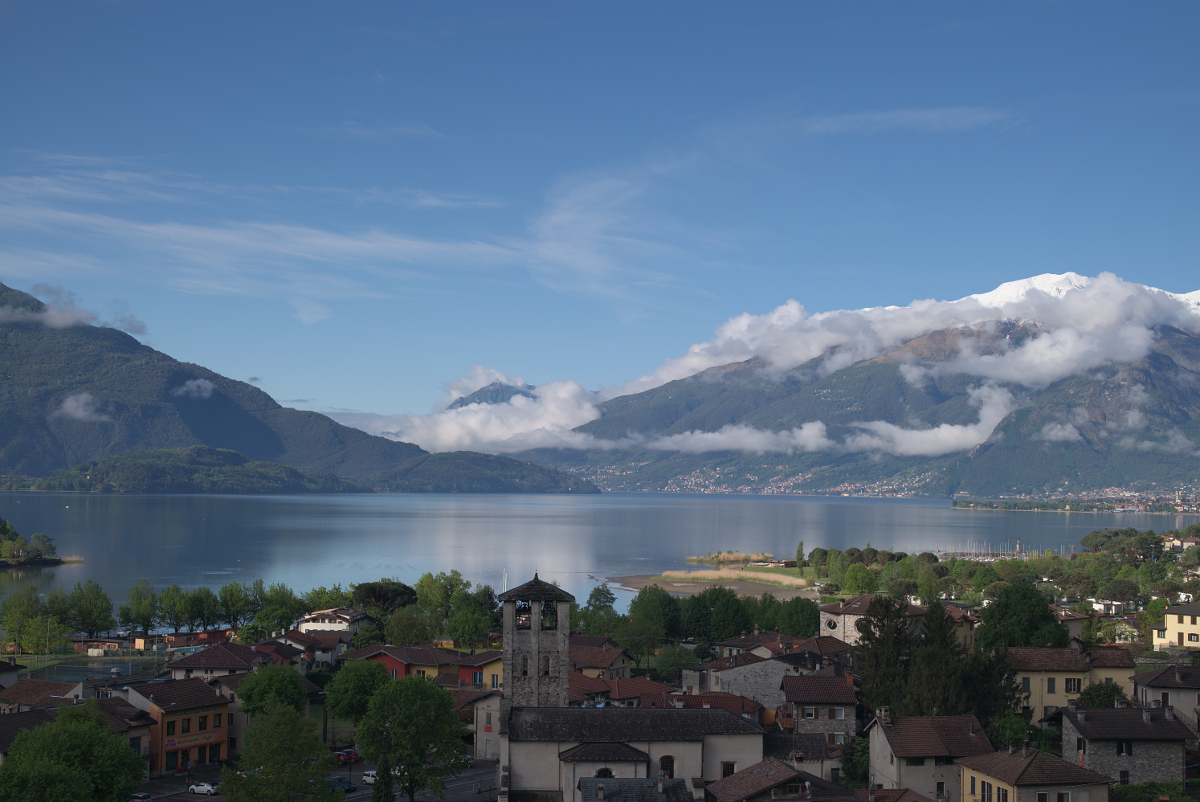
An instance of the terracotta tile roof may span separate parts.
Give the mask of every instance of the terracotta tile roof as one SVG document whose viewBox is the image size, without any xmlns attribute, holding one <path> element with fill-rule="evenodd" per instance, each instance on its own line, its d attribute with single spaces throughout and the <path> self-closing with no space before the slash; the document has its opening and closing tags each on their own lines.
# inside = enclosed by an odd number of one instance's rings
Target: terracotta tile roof
<svg viewBox="0 0 1200 802">
<path fill-rule="evenodd" d="M 623 658 L 628 660 L 628 653 L 622 648 L 612 648 L 576 646 L 569 646 L 569 660 L 573 669 L 586 668 L 608 668 Z"/>
<path fill-rule="evenodd" d="M 194 677 L 189 679 L 175 680 L 148 683 L 138 686 L 134 690 L 166 712 L 171 712 L 199 707 L 227 704 L 228 700 L 219 694 L 202 679 Z"/>
<path fill-rule="evenodd" d="M 1100 709 L 1060 710 L 1064 718 L 1070 721 L 1082 737 L 1087 739 L 1110 740 L 1145 740 L 1164 741 L 1191 740 L 1196 737 L 1183 722 L 1173 716 L 1168 718 L 1164 709 L 1138 708 L 1104 708 Z"/>
<path fill-rule="evenodd" d="M 1126 649 L 1119 646 L 1098 645 L 1091 648 L 1088 652 L 1088 656 L 1093 667 L 1106 668 L 1128 668 L 1133 670 L 1136 664 L 1131 653 Z"/>
<path fill-rule="evenodd" d="M 533 579 L 504 593 L 498 594 L 497 599 L 502 602 L 509 601 L 575 601 L 575 597 L 552 584 L 538 579 L 536 572 Z"/>
<path fill-rule="evenodd" d="M 406 665 L 459 665 L 464 653 L 427 645 L 405 646 L 375 645 L 340 654 L 339 659 L 367 659 L 380 654 L 386 654 Z"/>
<path fill-rule="evenodd" d="M 39 709 L 0 716 L 0 755 L 6 755 L 16 737 L 22 732 L 33 729 L 54 720 L 53 714 L 49 710 Z"/>
<path fill-rule="evenodd" d="M 559 753 L 559 761 L 568 762 L 647 762 L 649 758 L 648 754 L 622 743 L 608 742 L 606 743 L 584 743 Z"/>
<path fill-rule="evenodd" d="M 0 694 L 0 703 L 5 703 L 11 705 L 31 705 L 48 696 L 66 696 L 80 683 L 74 682 L 28 679 L 20 679 Z"/>
<path fill-rule="evenodd" d="M 802 640 L 792 651 L 807 651 L 822 655 L 834 654 L 849 651 L 852 647 L 847 643 L 833 636 L 822 635 Z"/>
<path fill-rule="evenodd" d="M 1072 648 L 1024 647 L 1013 647 L 1006 651 L 1011 668 L 1015 671 L 1069 671 L 1087 674 L 1090 668 L 1085 654 Z"/>
<path fill-rule="evenodd" d="M 569 689 L 569 701 L 574 702 L 581 701 L 588 696 L 598 695 L 607 695 L 609 688 L 608 682 L 601 679 L 588 677 L 580 672 L 569 672 L 568 677 Z"/>
<path fill-rule="evenodd" d="M 1049 607 L 1051 611 L 1059 621 L 1064 622 L 1078 620 L 1086 620 L 1089 616 L 1075 612 L 1055 604 L 1050 604 Z"/>
<path fill-rule="evenodd" d="M 935 801 L 911 789 L 876 789 L 873 796 L 875 802 L 933 802 Z M 854 789 L 853 794 L 859 802 L 868 802 L 872 797 L 867 789 Z"/>
<path fill-rule="evenodd" d="M 262 663 L 263 659 L 252 647 L 225 642 L 212 645 L 174 661 L 169 664 L 170 668 L 217 668 L 247 671 Z"/>
<path fill-rule="evenodd" d="M 716 658 L 700 664 L 697 668 L 712 671 L 721 671 L 763 661 L 769 659 L 760 656 L 748 653 L 743 653 L 726 657 Z"/>
<path fill-rule="evenodd" d="M 811 676 L 787 676 L 782 679 L 781 685 L 787 702 L 801 704 L 855 705 L 857 700 L 854 686 L 844 677 L 815 677 Z"/>
<path fill-rule="evenodd" d="M 674 688 L 643 677 L 613 680 L 603 680 L 609 685 L 609 699 L 624 700 L 635 699 L 645 694 L 670 693 Z"/>
<path fill-rule="evenodd" d="M 993 752 L 992 747 L 977 718 L 973 715 L 953 716 L 891 717 L 889 723 L 885 724 L 877 717 L 867 727 L 879 726 L 893 753 L 898 757 L 944 757 L 955 758 Z"/>
<path fill-rule="evenodd" d="M 693 797 L 685 779 L 667 779 L 663 781 L 662 793 L 658 789 L 657 779 L 607 778 L 586 777 L 579 780 L 578 785 L 582 798 L 590 801 L 603 799 L 603 802 L 691 802 Z M 514 802 L 524 802 L 516 793 L 510 792 L 510 799 Z"/>
<path fill-rule="evenodd" d="M 263 654 L 270 654 L 275 655 L 281 658 L 286 662 L 291 660 L 304 654 L 304 650 L 298 647 L 276 640 L 272 640 L 254 645 L 254 650 Z"/>
<path fill-rule="evenodd" d="M 1192 602 L 1185 604 L 1167 608 L 1164 612 L 1166 616 L 1175 615 L 1200 615 L 1200 599 Z"/>
<path fill-rule="evenodd" d="M 727 734 L 761 735 L 763 731 L 760 726 L 724 710 L 678 710 L 623 708 L 585 709 L 579 708 L 512 708 L 508 723 L 509 738 L 514 741 L 595 742 L 702 741 L 706 735 Z"/>
<path fill-rule="evenodd" d="M 1018 751 L 1011 753 L 1002 751 L 963 757 L 954 761 L 959 765 L 990 776 L 1012 786 L 1109 784 L 1115 781 L 1111 778 L 1052 756 L 1040 750 Z"/>
<path fill-rule="evenodd" d="M 748 650 L 760 644 L 768 644 L 792 646 L 802 643 L 804 639 L 782 633 L 778 631 L 762 630 L 748 633 L 744 632 L 740 635 L 715 644 L 719 648 L 740 648 Z"/>
<path fill-rule="evenodd" d="M 1200 667 L 1186 666 L 1170 666 L 1157 670 L 1134 675 L 1133 680 L 1135 684 L 1152 687 L 1200 689 Z"/>
<path fill-rule="evenodd" d="M 819 607 L 819 611 L 837 615 L 866 615 L 869 604 L 877 597 L 893 601 L 890 597 L 879 594 L 864 594 L 859 596 L 839 601 Z M 907 605 L 905 609 L 905 615 L 917 617 L 926 615 L 927 608 L 915 605 Z"/>
<path fill-rule="evenodd" d="M 1118 646 L 1106 647 L 1097 646 L 1088 651 L 1082 651 L 1072 648 L 1026 647 L 1014 647 L 1007 650 L 1010 665 L 1014 671 L 1063 671 L 1086 673 L 1092 668 L 1123 668 L 1134 669 L 1135 664 L 1129 651 Z"/>
<path fill-rule="evenodd" d="M 978 624 L 980 620 L 979 617 L 969 611 L 953 605 L 947 604 L 942 604 L 943 609 L 946 613 L 956 624 L 964 622 L 971 624 Z"/>
<path fill-rule="evenodd" d="M 603 647 L 607 644 L 611 648 L 620 648 L 616 642 L 609 636 L 594 636 L 575 633 L 571 633 L 569 637 L 569 646 L 599 647 Z"/>
<path fill-rule="evenodd" d="M 670 692 L 653 694 L 644 694 L 638 698 L 637 708 L 686 708 L 690 709 L 719 708 L 741 715 L 755 713 L 765 708 L 762 704 L 754 700 L 734 694 L 721 692 L 710 692 L 699 694 L 681 694 Z"/>
<path fill-rule="evenodd" d="M 135 707 L 121 697 L 109 697 L 109 698 L 94 700 L 112 730 L 121 734 L 127 733 L 131 729 L 153 725 L 156 721 L 150 713 Z M 59 704 L 45 706 L 56 717 L 62 709 L 71 706 L 76 701 L 71 699 L 59 699 Z"/>
<path fill-rule="evenodd" d="M 796 770 L 773 758 L 769 758 L 706 786 L 706 797 L 710 794 L 719 802 L 739 802 L 764 793 L 771 789 L 795 780 L 799 776 Z"/>
<path fill-rule="evenodd" d="M 499 650 L 481 650 L 473 654 L 460 654 L 458 665 L 479 667 L 485 665 L 494 661 L 503 659 L 503 652 Z"/>
</svg>

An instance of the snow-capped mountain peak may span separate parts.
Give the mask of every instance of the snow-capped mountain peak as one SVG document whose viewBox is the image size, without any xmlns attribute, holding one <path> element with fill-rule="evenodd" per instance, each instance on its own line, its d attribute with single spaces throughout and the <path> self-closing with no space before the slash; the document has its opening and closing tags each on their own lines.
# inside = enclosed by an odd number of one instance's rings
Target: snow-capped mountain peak
<svg viewBox="0 0 1200 802">
<path fill-rule="evenodd" d="M 1024 300 L 1032 290 L 1038 290 L 1060 298 L 1072 290 L 1085 288 L 1092 283 L 1092 278 L 1072 272 L 1060 274 L 1047 273 L 1019 280 L 1004 283 L 990 292 L 972 295 L 960 300 L 970 300 L 984 306 L 999 307 Z"/>
</svg>

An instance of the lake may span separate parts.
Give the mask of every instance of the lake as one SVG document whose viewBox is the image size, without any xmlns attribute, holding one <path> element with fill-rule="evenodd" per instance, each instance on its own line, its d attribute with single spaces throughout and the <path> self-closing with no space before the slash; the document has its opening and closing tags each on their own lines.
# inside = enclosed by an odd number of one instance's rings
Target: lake
<svg viewBox="0 0 1200 802">
<path fill-rule="evenodd" d="M 1019 537 L 1024 550 L 1079 548 L 1080 537 L 1097 528 L 1176 529 L 1197 521 L 1199 516 L 1012 512 L 952 509 L 945 500 L 611 493 L 584 496 L 500 495 L 150 496 L 0 493 L 0 514 L 27 538 L 39 530 L 54 538 L 60 556 L 82 557 L 83 563 L 38 570 L 0 572 L 0 597 L 24 582 L 35 582 L 41 590 L 94 578 L 119 605 L 132 585 L 144 578 L 159 588 L 171 584 L 218 587 L 231 580 L 282 582 L 301 592 L 313 587 L 394 577 L 411 584 L 424 572 L 457 569 L 471 581 L 513 587 L 537 573 L 584 600 L 596 582 L 606 577 L 659 573 L 667 569 L 688 567 L 683 558 L 723 549 L 765 551 L 791 558 L 800 539 L 810 548 L 864 546 L 912 553 L 977 544 L 1011 548 Z"/>
</svg>

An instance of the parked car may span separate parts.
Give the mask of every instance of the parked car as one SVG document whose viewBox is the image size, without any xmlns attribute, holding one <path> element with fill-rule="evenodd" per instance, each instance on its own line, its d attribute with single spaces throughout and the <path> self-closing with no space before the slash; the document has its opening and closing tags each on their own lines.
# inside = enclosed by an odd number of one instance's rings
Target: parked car
<svg viewBox="0 0 1200 802">
<path fill-rule="evenodd" d="M 378 775 L 376 770 L 370 770 L 363 772 L 361 780 L 364 785 L 370 786 L 374 785 Z"/>
<path fill-rule="evenodd" d="M 131 802 L 151 802 L 151 798 L 150 794 L 146 793 L 138 792 L 134 792 L 131 797 Z"/>
<path fill-rule="evenodd" d="M 219 782 L 198 782 L 190 785 L 188 791 L 193 794 L 202 793 L 210 796 L 218 793 Z"/>
<path fill-rule="evenodd" d="M 339 764 L 346 764 L 355 762 L 361 760 L 361 758 L 355 749 L 347 749 L 335 753 L 335 756 Z"/>
<path fill-rule="evenodd" d="M 338 776 L 328 778 L 330 791 L 335 791 L 340 789 L 349 792 L 357 791 L 357 786 L 345 778 Z"/>
</svg>

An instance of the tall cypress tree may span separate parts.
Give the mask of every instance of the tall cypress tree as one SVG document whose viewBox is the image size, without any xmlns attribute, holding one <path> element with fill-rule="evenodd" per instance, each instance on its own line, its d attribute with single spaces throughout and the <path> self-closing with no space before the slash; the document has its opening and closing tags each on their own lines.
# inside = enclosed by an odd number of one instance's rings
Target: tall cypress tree
<svg viewBox="0 0 1200 802">
<path fill-rule="evenodd" d="M 883 706 L 892 706 L 903 699 L 909 668 L 909 659 L 915 642 L 904 607 L 888 597 L 876 596 L 869 604 L 865 615 L 856 623 L 860 636 L 858 644 L 853 647 L 852 654 L 856 671 L 862 679 L 862 701 L 869 712 Z"/>
</svg>

